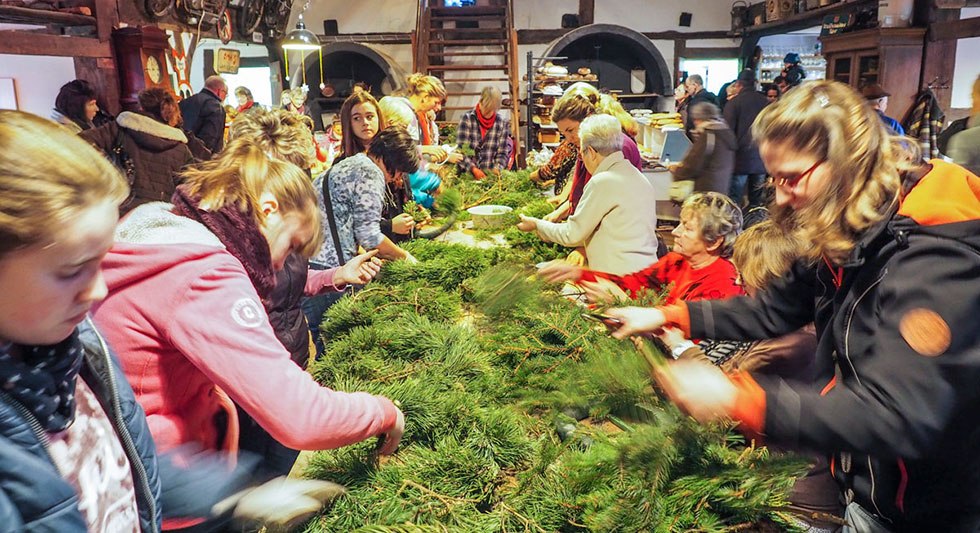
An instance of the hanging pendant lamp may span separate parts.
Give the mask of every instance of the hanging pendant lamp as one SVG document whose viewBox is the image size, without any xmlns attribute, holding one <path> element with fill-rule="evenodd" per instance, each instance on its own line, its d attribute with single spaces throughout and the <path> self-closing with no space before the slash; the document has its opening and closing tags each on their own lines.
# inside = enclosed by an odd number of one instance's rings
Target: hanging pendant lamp
<svg viewBox="0 0 980 533">
<path fill-rule="evenodd" d="M 318 37 L 311 31 L 306 28 L 304 17 L 304 13 L 311 3 L 307 0 L 304 5 L 301 12 L 298 17 L 295 29 L 288 32 L 280 44 L 283 51 L 284 61 L 286 73 L 286 79 L 289 80 L 289 52 L 300 51 L 304 86 L 306 83 L 305 75 L 306 77 L 305 61 L 307 52 L 317 51 L 319 55 L 320 73 L 320 88 L 324 87 L 323 78 L 322 55 L 322 47 Z"/>
<path fill-rule="evenodd" d="M 312 51 L 319 50 L 321 47 L 318 37 L 311 31 L 307 29 L 303 17 L 302 12 L 299 16 L 295 29 L 291 30 L 283 39 L 281 46 L 285 51 Z"/>
</svg>

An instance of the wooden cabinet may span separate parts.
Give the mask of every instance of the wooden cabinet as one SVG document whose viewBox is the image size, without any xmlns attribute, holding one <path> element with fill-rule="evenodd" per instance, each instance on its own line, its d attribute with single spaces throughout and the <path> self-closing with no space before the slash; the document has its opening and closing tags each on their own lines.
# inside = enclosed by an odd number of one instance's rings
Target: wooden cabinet
<svg viewBox="0 0 980 533">
<path fill-rule="evenodd" d="M 912 104 L 918 91 L 925 32 L 925 28 L 877 28 L 872 29 L 821 37 L 823 54 L 827 61 L 827 79 L 833 79 L 860 88 L 870 83 L 879 83 L 890 95 L 888 116 L 901 117 Z"/>
<path fill-rule="evenodd" d="M 116 61 L 120 83 L 120 103 L 124 110 L 135 111 L 139 109 L 137 97 L 140 91 L 153 87 L 163 87 L 173 92 L 166 59 L 169 49 L 166 33 L 161 29 L 150 26 L 120 28 L 113 31 L 112 36 L 116 54 Z"/>
</svg>

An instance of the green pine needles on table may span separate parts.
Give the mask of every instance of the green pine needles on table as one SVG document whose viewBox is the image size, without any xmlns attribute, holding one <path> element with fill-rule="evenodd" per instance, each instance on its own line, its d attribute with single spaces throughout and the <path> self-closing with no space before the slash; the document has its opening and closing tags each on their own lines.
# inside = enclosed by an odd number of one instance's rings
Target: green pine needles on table
<svg viewBox="0 0 980 533">
<path fill-rule="evenodd" d="M 304 474 L 346 485 L 348 494 L 305 526 L 309 532 L 361 531 L 371 533 L 481 532 L 690 531 L 791 531 L 786 498 L 795 478 L 807 470 L 807 462 L 793 456 L 777 456 L 745 442 L 728 425 L 702 427 L 659 398 L 651 382 L 648 364 L 630 342 L 613 340 L 600 325 L 585 318 L 582 309 L 533 276 L 532 264 L 544 254 L 530 246 L 482 249 L 433 241 L 411 241 L 405 245 L 420 263 L 387 262 L 378 280 L 330 308 L 322 327 L 327 352 L 309 371 L 322 384 L 340 390 L 363 390 L 397 400 L 406 416 L 406 431 L 398 454 L 378 459 L 373 441 L 314 454 Z M 538 196 L 517 207 L 538 217 L 548 207 Z M 646 303 L 656 303 L 662 296 L 648 293 Z M 497 178 L 502 182 L 517 179 L 512 172 Z M 498 185 L 484 183 L 484 194 Z"/>
</svg>

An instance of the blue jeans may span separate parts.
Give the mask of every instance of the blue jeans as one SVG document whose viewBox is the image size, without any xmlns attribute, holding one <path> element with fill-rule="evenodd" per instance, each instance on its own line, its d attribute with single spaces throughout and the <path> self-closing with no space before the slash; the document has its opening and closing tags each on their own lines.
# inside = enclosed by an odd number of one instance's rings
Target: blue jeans
<svg viewBox="0 0 980 533">
<path fill-rule="evenodd" d="M 736 174 L 732 176 L 729 192 L 730 198 L 741 208 L 746 211 L 755 207 L 767 206 L 769 202 L 769 193 L 767 185 L 767 179 L 765 174 Z M 743 201 L 746 191 L 748 187 L 748 204 L 746 208 Z"/>
<path fill-rule="evenodd" d="M 309 327 L 317 352 L 317 358 L 323 355 L 325 347 L 320 329 L 324 315 L 328 309 L 343 297 L 348 291 L 341 292 L 330 292 L 306 298 L 302 301 L 302 309 L 308 321 Z M 310 264 L 310 269 L 317 270 L 324 270 L 328 268 L 314 264 Z"/>
</svg>

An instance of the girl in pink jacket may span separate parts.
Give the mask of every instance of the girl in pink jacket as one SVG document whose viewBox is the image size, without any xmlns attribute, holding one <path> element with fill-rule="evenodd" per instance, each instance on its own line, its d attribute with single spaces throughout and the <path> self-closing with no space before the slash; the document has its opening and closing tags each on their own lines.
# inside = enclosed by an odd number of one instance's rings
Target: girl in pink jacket
<svg viewBox="0 0 980 533">
<path fill-rule="evenodd" d="M 294 165 L 270 158 L 247 139 L 236 139 L 217 158 L 186 174 L 171 203 L 155 203 L 139 206 L 119 223 L 115 243 L 102 265 L 110 294 L 95 311 L 94 319 L 119 354 L 127 377 L 144 409 L 158 449 L 167 450 L 186 443 L 198 443 L 206 449 L 237 450 L 237 415 L 232 401 L 248 413 L 280 443 L 294 449 L 331 449 L 358 442 L 373 436 L 386 435 L 380 453 L 394 453 L 403 430 L 404 416 L 389 399 L 364 393 L 340 393 L 321 386 L 291 361 L 289 353 L 277 339 L 261 302 L 275 284 L 275 274 L 292 251 L 310 257 L 319 241 L 320 222 L 315 193 L 306 174 Z"/>
</svg>

